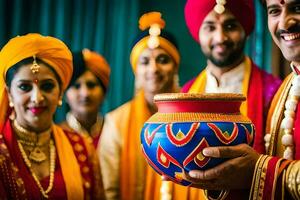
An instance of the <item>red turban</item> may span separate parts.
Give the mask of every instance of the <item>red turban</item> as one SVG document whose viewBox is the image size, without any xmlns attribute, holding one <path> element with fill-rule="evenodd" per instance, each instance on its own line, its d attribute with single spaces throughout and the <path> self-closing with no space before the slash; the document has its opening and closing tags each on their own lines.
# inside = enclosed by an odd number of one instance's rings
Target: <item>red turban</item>
<svg viewBox="0 0 300 200">
<path fill-rule="evenodd" d="M 213 10 L 216 4 L 216 0 L 187 0 L 185 7 L 185 18 L 187 26 L 193 38 L 199 43 L 199 30 L 205 17 Z M 243 27 L 245 31 L 247 36 L 251 33 L 254 27 L 255 21 L 255 12 L 253 2 L 253 0 L 226 0 L 225 8 L 230 10 L 230 11 L 237 19 Z"/>
</svg>

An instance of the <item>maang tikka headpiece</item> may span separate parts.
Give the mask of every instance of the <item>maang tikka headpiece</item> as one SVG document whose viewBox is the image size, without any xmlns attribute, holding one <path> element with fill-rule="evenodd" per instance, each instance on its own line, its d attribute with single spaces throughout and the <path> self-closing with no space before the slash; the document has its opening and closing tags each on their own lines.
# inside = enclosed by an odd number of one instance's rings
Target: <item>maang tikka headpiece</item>
<svg viewBox="0 0 300 200">
<path fill-rule="evenodd" d="M 214 11 L 219 14 L 222 14 L 225 10 L 225 8 L 226 0 L 216 0 L 216 4 L 214 8 Z"/>
<path fill-rule="evenodd" d="M 36 60 L 36 56 L 34 54 L 33 57 L 33 62 L 31 67 L 30 68 L 33 74 L 38 73 L 40 68 L 40 67 Z"/>
</svg>

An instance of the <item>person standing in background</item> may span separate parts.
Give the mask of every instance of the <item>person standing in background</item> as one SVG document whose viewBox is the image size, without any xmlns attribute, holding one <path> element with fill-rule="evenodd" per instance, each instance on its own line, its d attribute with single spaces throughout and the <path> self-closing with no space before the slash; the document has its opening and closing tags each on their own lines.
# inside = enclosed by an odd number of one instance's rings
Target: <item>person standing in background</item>
<svg viewBox="0 0 300 200">
<path fill-rule="evenodd" d="M 108 87 L 110 75 L 110 68 L 104 57 L 99 54 L 88 49 L 84 49 L 80 52 L 73 52 L 73 59 L 74 73 L 70 84 L 66 92 L 66 100 L 70 109 L 70 110 L 66 115 L 66 120 L 60 124 L 62 128 L 70 131 L 74 131 L 87 137 L 88 141 L 93 144 L 95 148 L 97 148 L 102 130 L 104 120 L 103 116 L 100 115 L 99 110 L 104 100 Z"/>
<path fill-rule="evenodd" d="M 148 199 L 149 193 L 153 192 L 152 187 L 156 184 L 151 181 L 156 179 L 157 176 L 160 181 L 160 176 L 149 166 L 146 164 L 146 160 L 143 156 L 140 141 L 140 131 L 145 121 L 158 110 L 153 101 L 153 96 L 160 93 L 173 92 L 177 92 L 180 90 L 178 82 L 178 72 L 180 56 L 175 40 L 171 35 L 163 30 L 165 23 L 161 18 L 161 13 L 157 12 L 150 12 L 142 16 L 139 21 L 140 29 L 144 31 L 137 37 L 131 50 L 130 61 L 135 75 L 136 93 L 133 99 L 116 109 L 112 111 L 105 116 L 105 121 L 98 151 L 100 155 L 100 161 L 106 197 L 110 200 L 139 200 Z"/>
</svg>

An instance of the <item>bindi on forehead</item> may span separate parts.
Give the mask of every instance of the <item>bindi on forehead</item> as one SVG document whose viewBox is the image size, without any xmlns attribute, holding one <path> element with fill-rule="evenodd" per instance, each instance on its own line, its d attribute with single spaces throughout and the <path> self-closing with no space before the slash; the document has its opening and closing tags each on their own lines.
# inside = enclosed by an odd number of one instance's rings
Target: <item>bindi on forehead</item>
<svg viewBox="0 0 300 200">
<path fill-rule="evenodd" d="M 280 3 L 282 5 L 286 4 L 285 3 L 285 0 L 281 0 Z"/>
</svg>

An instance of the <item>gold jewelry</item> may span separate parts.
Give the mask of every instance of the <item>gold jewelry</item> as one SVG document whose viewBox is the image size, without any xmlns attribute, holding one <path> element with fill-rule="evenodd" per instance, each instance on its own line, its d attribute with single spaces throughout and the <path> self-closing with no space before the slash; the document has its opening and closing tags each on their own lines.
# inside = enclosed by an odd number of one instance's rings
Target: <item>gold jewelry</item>
<svg viewBox="0 0 300 200">
<path fill-rule="evenodd" d="M 228 196 L 229 192 L 229 190 L 221 190 L 218 197 L 217 198 L 213 198 L 209 196 L 208 191 L 209 190 L 204 190 L 204 193 L 208 200 L 223 200 Z"/>
<path fill-rule="evenodd" d="M 40 191 L 44 198 L 49 198 L 48 193 L 52 190 L 54 181 L 55 162 L 56 156 L 56 151 L 54 143 L 52 139 L 51 138 L 49 143 L 50 155 L 50 164 L 49 168 L 50 168 L 49 184 L 46 190 L 44 190 L 37 176 L 34 172 L 32 168 L 32 165 L 29 158 L 28 158 L 26 153 L 21 143 L 18 140 L 18 145 L 22 156 L 26 165 L 30 171 L 32 176 L 34 179 Z"/>
<path fill-rule="evenodd" d="M 17 120 L 13 120 L 13 127 L 16 133 L 18 138 L 18 142 L 28 148 L 26 148 L 29 152 L 29 159 L 34 162 L 36 163 L 40 163 L 46 160 L 47 158 L 46 154 L 40 149 L 50 142 L 52 128 L 50 128 L 44 132 L 38 134 L 33 132 L 31 132 L 20 126 L 17 122 Z"/>
<path fill-rule="evenodd" d="M 9 103 L 9 107 L 13 108 L 14 106 L 13 102 L 10 101 Z"/>
<path fill-rule="evenodd" d="M 58 106 L 62 106 L 63 101 L 60 99 L 58 102 Z"/>
<path fill-rule="evenodd" d="M 40 67 L 36 60 L 36 56 L 34 54 L 33 57 L 33 63 L 31 67 L 30 68 L 33 74 L 38 73 L 40 68 Z"/>
<path fill-rule="evenodd" d="M 219 14 L 222 14 L 225 10 L 225 8 L 226 0 L 216 0 L 216 5 L 214 7 L 214 11 Z"/>
<path fill-rule="evenodd" d="M 280 120 L 280 125 L 279 130 L 283 130 L 283 134 L 281 138 L 281 142 L 284 148 L 283 157 L 283 158 L 291 160 L 294 158 L 294 150 L 295 152 L 294 143 L 294 127 L 296 111 L 297 106 L 300 96 L 300 75 L 298 75 L 294 66 L 292 62 L 290 65 L 294 73 L 292 78 L 291 79 L 291 85 L 289 89 L 287 94 L 287 98 L 283 103 L 284 108 L 283 117 L 281 121 Z M 267 133 L 264 138 L 265 142 L 265 146 L 267 151 L 270 151 L 269 147 L 271 146 L 273 148 L 274 145 L 270 143 L 274 141 L 274 139 L 271 133 Z"/>
</svg>

